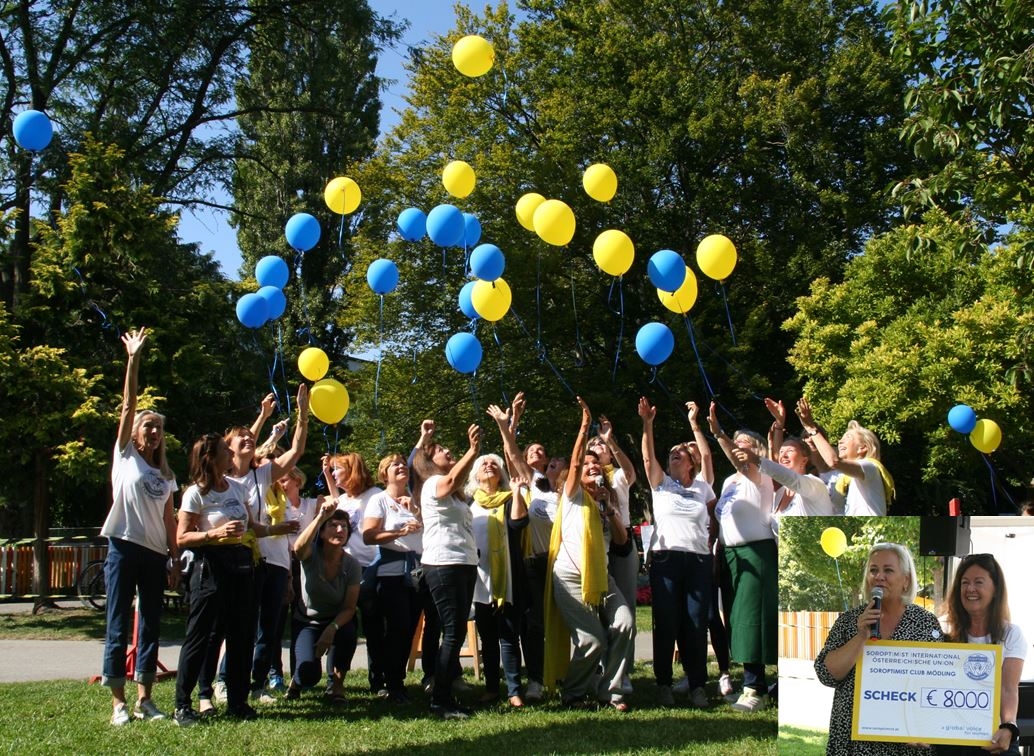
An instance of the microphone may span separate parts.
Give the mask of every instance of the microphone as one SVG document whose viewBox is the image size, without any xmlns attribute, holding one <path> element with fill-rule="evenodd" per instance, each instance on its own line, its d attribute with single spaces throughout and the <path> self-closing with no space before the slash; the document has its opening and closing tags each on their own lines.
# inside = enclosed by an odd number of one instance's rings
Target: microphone
<svg viewBox="0 0 1034 756">
<path fill-rule="evenodd" d="M 884 595 L 884 591 L 882 587 L 877 586 L 873 588 L 871 593 L 874 604 L 874 608 L 881 611 L 882 599 Z M 878 619 L 872 626 L 870 637 L 872 639 L 881 639 Z"/>
</svg>

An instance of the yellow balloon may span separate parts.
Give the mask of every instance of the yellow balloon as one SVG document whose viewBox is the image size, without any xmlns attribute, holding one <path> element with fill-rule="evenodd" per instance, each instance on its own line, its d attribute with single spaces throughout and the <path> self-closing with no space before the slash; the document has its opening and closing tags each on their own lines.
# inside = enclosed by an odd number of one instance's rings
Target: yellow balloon
<svg viewBox="0 0 1034 756">
<path fill-rule="evenodd" d="M 326 204 L 331 211 L 338 214 L 350 214 L 358 208 L 362 196 L 360 188 L 356 182 L 350 178 L 341 176 L 333 179 L 325 186 L 324 198 Z"/>
<path fill-rule="evenodd" d="M 561 200 L 547 199 L 539 205 L 533 216 L 534 230 L 541 239 L 554 246 L 564 246 L 570 242 L 574 235 L 576 223 L 574 214 L 570 207 Z"/>
<path fill-rule="evenodd" d="M 694 305 L 698 295 L 698 286 L 696 277 L 692 270 L 687 267 L 685 280 L 675 292 L 668 292 L 658 289 L 657 291 L 658 297 L 663 305 L 672 312 L 683 314 L 687 313 Z"/>
<path fill-rule="evenodd" d="M 820 539 L 820 543 L 823 550 L 827 555 L 835 559 L 841 555 L 846 551 L 847 545 L 846 537 L 843 531 L 836 527 L 828 527 L 822 533 Z"/>
<path fill-rule="evenodd" d="M 627 272 L 631 266 L 634 259 L 634 243 L 623 231 L 612 229 L 604 231 L 597 236 L 593 246 L 593 258 L 600 269 L 609 275 L 620 276 Z"/>
<path fill-rule="evenodd" d="M 329 425 L 338 424 L 345 416 L 349 408 L 349 395 L 344 385 L 334 379 L 326 378 L 315 383 L 310 391 L 310 411 L 319 420 Z"/>
<path fill-rule="evenodd" d="M 469 77 L 478 77 L 488 72 L 493 66 L 495 54 L 492 45 L 482 37 L 475 35 L 469 35 L 461 38 L 454 45 L 452 51 L 452 60 L 457 70 L 462 74 Z"/>
<path fill-rule="evenodd" d="M 300 372 L 307 380 L 314 381 L 318 381 L 325 376 L 329 368 L 329 359 L 322 349 L 315 347 L 308 347 L 299 354 L 298 361 L 298 367 Z"/>
<path fill-rule="evenodd" d="M 970 440 L 973 446 L 981 452 L 986 454 L 994 452 L 1000 444 L 1002 439 L 1002 433 L 1000 428 L 995 421 L 988 419 L 978 419 L 970 435 Z"/>
<path fill-rule="evenodd" d="M 494 322 L 499 320 L 509 311 L 512 301 L 512 292 L 504 279 L 500 278 L 493 281 L 478 280 L 471 291 L 471 302 L 478 315 L 488 321 Z"/>
<path fill-rule="evenodd" d="M 530 192 L 521 196 L 516 203 L 516 215 L 519 222 L 526 230 L 534 232 L 535 230 L 533 218 L 536 210 L 547 199 L 542 195 L 534 192 Z"/>
<path fill-rule="evenodd" d="M 474 170 L 468 163 L 460 160 L 454 160 L 447 164 L 443 171 L 442 182 L 446 190 L 453 196 L 459 198 L 464 198 L 471 194 L 475 187 L 476 177 Z"/>
<path fill-rule="evenodd" d="M 597 163 L 588 167 L 584 173 L 582 181 L 584 190 L 591 198 L 601 202 L 608 202 L 615 196 L 617 189 L 617 177 L 614 171 L 607 164 Z"/>
<path fill-rule="evenodd" d="M 723 235 L 715 234 L 706 237 L 699 243 L 696 254 L 698 266 L 704 274 L 713 279 L 720 281 L 724 280 L 732 273 L 737 261 L 737 253 L 732 241 Z"/>
</svg>

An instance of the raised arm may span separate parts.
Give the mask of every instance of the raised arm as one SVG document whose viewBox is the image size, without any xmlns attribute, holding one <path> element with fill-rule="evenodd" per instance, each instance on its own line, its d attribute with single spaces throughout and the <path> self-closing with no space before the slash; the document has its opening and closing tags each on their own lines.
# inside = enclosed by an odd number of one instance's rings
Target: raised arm
<svg viewBox="0 0 1034 756">
<path fill-rule="evenodd" d="M 488 407 L 486 412 L 497 424 L 503 444 L 504 453 L 511 477 L 517 476 L 529 481 L 533 478 L 533 472 L 520 450 L 513 432 L 512 411 L 504 411 L 498 406 L 493 404 Z"/>
<path fill-rule="evenodd" d="M 706 435 L 702 430 L 699 423 L 699 407 L 694 401 L 689 401 L 685 404 L 687 411 L 687 416 L 700 456 L 701 475 L 709 485 L 714 486 L 714 479 L 713 459 L 709 443 Z"/>
<path fill-rule="evenodd" d="M 310 556 L 312 547 L 317 533 L 322 526 L 331 516 L 337 508 L 335 499 L 328 496 L 322 500 L 314 517 L 300 533 L 295 542 L 295 553 L 299 561 L 303 562 Z"/>
<path fill-rule="evenodd" d="M 127 363 L 124 386 L 123 398 L 117 437 L 117 443 L 120 453 L 131 442 L 132 428 L 136 413 L 138 385 L 138 374 L 143 345 L 146 341 L 147 335 L 146 328 L 142 327 L 138 330 L 130 330 L 121 337 L 127 353 Z"/>
<path fill-rule="evenodd" d="M 277 480 L 289 471 L 293 469 L 303 454 L 305 449 L 307 436 L 307 427 L 309 419 L 309 397 L 307 385 L 303 383 L 299 385 L 297 397 L 298 418 L 290 449 L 271 462 L 271 472 L 272 480 Z"/>
<path fill-rule="evenodd" d="M 716 403 L 712 401 L 709 410 L 708 421 L 711 432 L 717 439 L 720 447 L 730 462 L 738 471 L 757 485 L 761 484 L 761 476 L 756 463 L 751 462 L 743 458 L 738 458 L 737 452 L 741 451 L 735 445 L 730 437 L 723 431 L 717 418 L 717 408 Z M 751 453 L 755 460 L 758 458 Z"/>
<path fill-rule="evenodd" d="M 257 439 L 260 436 L 262 429 L 267 421 L 272 415 L 277 405 L 276 399 L 274 393 L 269 393 L 263 399 L 260 405 L 260 412 L 250 428 L 253 438 Z"/>
<path fill-rule="evenodd" d="M 439 499 L 455 493 L 463 488 L 471 468 L 480 451 L 482 436 L 482 429 L 476 424 L 471 424 L 468 429 L 468 437 L 469 447 L 467 451 L 448 473 L 437 480 L 436 495 Z"/>
<path fill-rule="evenodd" d="M 591 412 L 585 401 L 580 397 L 575 397 L 582 411 L 581 424 L 572 451 L 565 488 L 565 495 L 570 499 L 581 485 L 581 477 L 584 460 L 585 451 L 588 439 L 588 433 L 591 422 Z"/>
<path fill-rule="evenodd" d="M 777 461 L 780 447 L 781 447 L 785 435 L 786 417 L 786 411 L 782 401 L 777 401 L 765 397 L 764 402 L 774 420 L 768 432 L 769 459 L 773 461 Z"/>
<path fill-rule="evenodd" d="M 641 397 L 638 404 L 638 413 L 642 420 L 643 425 L 641 447 L 646 475 L 651 488 L 655 488 L 661 484 L 664 474 L 663 469 L 656 457 L 653 428 L 653 424 L 656 414 L 656 408 L 650 405 L 646 397 Z"/>
<path fill-rule="evenodd" d="M 825 464 L 831 469 L 835 469 L 852 478 L 864 479 L 865 475 L 864 470 L 857 461 L 841 459 L 837 451 L 818 427 L 813 418 L 810 404 L 804 396 L 797 403 L 797 413 L 801 420 L 804 432 L 813 442 L 817 451 Z"/>
<path fill-rule="evenodd" d="M 599 418 L 599 422 L 600 428 L 599 435 L 607 447 L 612 457 L 617 463 L 624 474 L 629 486 L 633 485 L 636 480 L 636 473 L 631 461 L 621 448 L 613 434 L 613 428 L 611 422 L 602 413 Z"/>
</svg>

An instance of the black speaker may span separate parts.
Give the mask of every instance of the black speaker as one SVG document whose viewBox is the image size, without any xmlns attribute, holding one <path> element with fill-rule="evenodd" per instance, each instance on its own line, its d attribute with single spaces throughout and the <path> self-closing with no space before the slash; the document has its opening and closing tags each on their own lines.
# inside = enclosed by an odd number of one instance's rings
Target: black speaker
<svg viewBox="0 0 1034 756">
<path fill-rule="evenodd" d="M 920 523 L 920 533 L 919 554 L 925 556 L 954 556 L 960 553 L 958 545 L 960 539 L 961 531 L 968 531 L 968 517 L 930 516 L 922 516 Z"/>
</svg>

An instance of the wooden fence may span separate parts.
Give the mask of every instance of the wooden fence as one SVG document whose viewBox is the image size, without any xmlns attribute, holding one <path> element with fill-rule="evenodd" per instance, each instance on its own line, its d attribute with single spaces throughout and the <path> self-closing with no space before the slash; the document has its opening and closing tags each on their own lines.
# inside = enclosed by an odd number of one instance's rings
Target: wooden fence
<svg viewBox="0 0 1034 756">
<path fill-rule="evenodd" d="M 836 619 L 840 616 L 841 612 L 783 611 L 779 612 L 779 657 L 785 658 L 813 660 L 823 646 L 829 631 Z"/>
<path fill-rule="evenodd" d="M 106 558 L 107 546 L 106 540 L 86 537 L 50 538 L 47 543 L 49 560 L 51 597 L 75 595 L 78 576 L 82 569 L 89 561 Z M 33 540 L 19 540 L 0 543 L 0 600 L 33 597 Z"/>
</svg>

